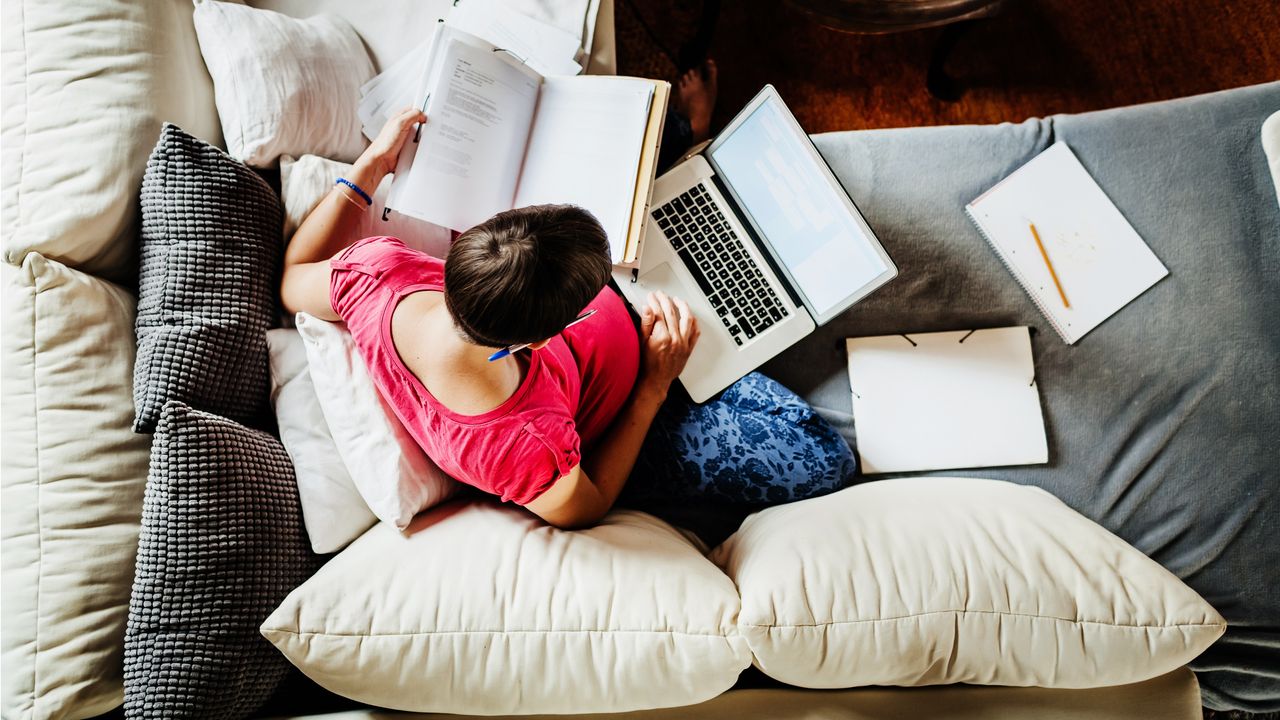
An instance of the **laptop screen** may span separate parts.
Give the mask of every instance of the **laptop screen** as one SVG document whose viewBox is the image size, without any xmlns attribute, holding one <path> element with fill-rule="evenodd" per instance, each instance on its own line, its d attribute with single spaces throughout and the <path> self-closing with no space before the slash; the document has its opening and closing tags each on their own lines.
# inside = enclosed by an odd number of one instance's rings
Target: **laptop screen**
<svg viewBox="0 0 1280 720">
<path fill-rule="evenodd" d="M 819 322 L 845 308 L 897 273 L 873 234 L 777 94 L 769 87 L 766 99 L 717 138 L 707 155 L 722 181 L 730 190 L 741 211 L 749 217 Z"/>
</svg>

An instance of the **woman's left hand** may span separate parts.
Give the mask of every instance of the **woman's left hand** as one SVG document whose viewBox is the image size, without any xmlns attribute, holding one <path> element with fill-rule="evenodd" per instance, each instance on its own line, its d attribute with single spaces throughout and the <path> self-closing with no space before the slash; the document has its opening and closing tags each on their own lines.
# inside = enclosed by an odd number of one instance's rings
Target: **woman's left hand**
<svg viewBox="0 0 1280 720">
<path fill-rule="evenodd" d="M 394 173 L 401 150 L 412 131 L 416 123 L 424 123 L 427 119 L 425 114 L 415 108 L 407 108 L 400 111 L 390 118 L 379 134 L 356 162 L 356 168 L 367 169 L 373 176 L 370 184 L 375 187 L 386 175 Z"/>
</svg>

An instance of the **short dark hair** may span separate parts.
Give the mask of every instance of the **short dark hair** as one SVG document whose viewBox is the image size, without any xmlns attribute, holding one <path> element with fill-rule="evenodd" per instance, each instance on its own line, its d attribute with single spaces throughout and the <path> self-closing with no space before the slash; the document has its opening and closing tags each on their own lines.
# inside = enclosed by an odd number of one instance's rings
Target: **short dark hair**
<svg viewBox="0 0 1280 720">
<path fill-rule="evenodd" d="M 469 340 L 483 346 L 498 347 L 520 343 L 534 343 L 554 336 L 575 319 L 608 282 L 612 270 L 607 236 L 602 226 L 590 212 L 573 205 L 538 205 L 502 212 L 461 234 L 452 245 L 445 262 L 445 298 L 448 309 L 459 329 Z"/>
</svg>

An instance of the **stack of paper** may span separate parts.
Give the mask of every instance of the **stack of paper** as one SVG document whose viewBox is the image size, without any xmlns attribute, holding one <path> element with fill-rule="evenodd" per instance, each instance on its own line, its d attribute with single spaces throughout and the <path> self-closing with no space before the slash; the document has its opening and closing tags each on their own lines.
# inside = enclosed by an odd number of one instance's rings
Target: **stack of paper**
<svg viewBox="0 0 1280 720">
<path fill-rule="evenodd" d="M 583 70 L 576 60 L 581 51 L 579 38 L 561 29 L 509 9 L 498 0 L 467 0 L 456 6 L 441 23 L 480 38 L 510 54 L 542 76 L 577 75 Z M 392 114 L 406 107 L 423 107 L 422 90 L 428 83 L 437 38 L 441 37 L 440 26 L 435 32 L 394 64 L 362 86 L 358 113 L 364 133 L 370 140 L 376 137 Z"/>
<path fill-rule="evenodd" d="M 578 75 L 583 67 L 576 61 L 580 52 L 579 38 L 557 27 L 539 21 L 508 8 L 499 0 L 466 0 L 456 6 L 446 20 L 446 24 L 477 36 L 513 54 L 543 76 Z"/>
</svg>

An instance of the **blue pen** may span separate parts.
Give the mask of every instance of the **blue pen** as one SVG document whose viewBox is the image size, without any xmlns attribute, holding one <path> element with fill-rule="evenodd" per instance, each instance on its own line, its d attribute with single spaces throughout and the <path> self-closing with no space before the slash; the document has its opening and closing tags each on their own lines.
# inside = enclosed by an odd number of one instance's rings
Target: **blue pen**
<svg viewBox="0 0 1280 720">
<path fill-rule="evenodd" d="M 522 343 L 507 346 L 491 355 L 488 359 L 490 363 L 501 359 L 521 350 L 528 348 L 533 343 Z M 565 330 L 587 319 L 596 313 L 596 309 L 592 309 L 587 311 L 565 326 Z"/>
<path fill-rule="evenodd" d="M 416 129 L 413 142 L 417 144 L 420 140 L 421 131 L 424 123 L 419 123 Z M 427 93 L 421 108 L 421 111 L 424 115 L 432 93 Z"/>
</svg>

